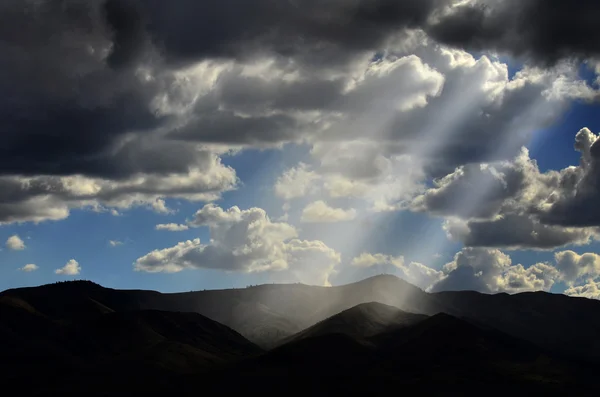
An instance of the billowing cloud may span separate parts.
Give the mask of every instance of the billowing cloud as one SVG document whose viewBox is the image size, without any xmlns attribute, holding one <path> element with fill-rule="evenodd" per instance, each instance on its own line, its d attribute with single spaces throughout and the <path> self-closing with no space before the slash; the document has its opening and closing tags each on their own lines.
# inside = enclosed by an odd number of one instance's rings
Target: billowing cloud
<svg viewBox="0 0 600 397">
<path fill-rule="evenodd" d="M 537 263 L 527 266 L 520 264 L 513 264 L 509 255 L 497 249 L 467 247 L 456 253 L 452 261 L 447 263 L 440 271 L 416 262 L 406 264 L 402 256 L 393 256 L 381 254 L 362 253 L 351 261 L 352 266 L 366 268 L 378 267 L 382 270 L 388 271 L 387 267 L 393 268 L 388 272 L 394 272 L 409 282 L 431 292 L 472 290 L 484 293 L 517 293 L 533 291 L 548 291 L 559 282 L 567 284 L 568 288 L 564 291 L 566 295 L 599 299 L 598 290 L 600 284 L 596 281 L 600 276 L 600 255 L 593 253 L 578 254 L 572 251 L 557 252 L 552 263 Z"/>
<path fill-rule="evenodd" d="M 237 185 L 236 171 L 222 164 L 221 157 L 243 147 L 279 147 L 286 142 L 310 142 L 317 170 L 305 170 L 302 185 L 275 189 L 287 200 L 310 192 L 311 173 L 328 174 L 327 189 L 334 196 L 375 192 L 378 198 L 368 197 L 373 208 L 380 210 L 404 208 L 405 197 L 422 175 L 420 167 L 435 175 L 466 163 L 507 156 L 495 153 L 501 139 L 516 127 L 517 141 L 560 115 L 566 98 L 593 98 L 594 92 L 577 80 L 574 70 L 524 70 L 510 80 L 506 65 L 486 56 L 476 59 L 463 50 L 445 47 L 428 38 L 427 31 L 443 42 L 458 44 L 453 35 L 440 39 L 446 21 L 454 21 L 460 13 L 445 13 L 452 0 L 409 0 L 277 2 L 270 0 L 209 2 L 200 7 L 186 0 L 183 14 L 157 0 L 36 2 L 5 1 L 0 7 L 2 52 L 0 85 L 5 94 L 0 107 L 0 127 L 4 144 L 0 150 L 0 223 L 66 219 L 72 209 L 87 208 L 120 211 L 137 205 L 168 214 L 167 198 L 209 202 Z M 332 156 L 324 144 L 366 139 L 377 144 L 344 150 L 354 156 L 356 163 Z M 416 164 L 409 176 L 396 172 L 409 162 Z M 43 72 L 33 65 L 45 65 Z"/>
<path fill-rule="evenodd" d="M 71 259 L 61 268 L 55 270 L 55 274 L 60 275 L 72 276 L 79 275 L 81 271 L 81 267 L 78 262 L 74 259 Z"/>
<path fill-rule="evenodd" d="M 7 240 L 5 244 L 8 249 L 13 250 L 24 250 L 26 247 L 25 242 L 17 235 L 11 235 Z"/>
<path fill-rule="evenodd" d="M 600 282 L 595 282 L 591 279 L 587 284 L 576 286 L 571 287 L 564 291 L 564 295 L 565 294 L 569 296 L 593 299 L 600 299 Z"/>
<path fill-rule="evenodd" d="M 192 227 L 208 227 L 210 234 L 210 241 L 205 245 L 198 239 L 181 242 L 174 247 L 153 251 L 135 261 L 134 270 L 150 272 L 178 272 L 186 269 L 207 268 L 250 273 L 270 271 L 274 272 L 285 271 L 295 275 L 297 279 L 309 283 L 328 284 L 328 277 L 340 261 L 340 255 L 320 241 L 307 241 L 299 240 L 297 230 L 291 225 L 281 222 L 272 222 L 264 210 L 255 207 L 245 210 L 234 207 L 225 210 L 212 204 L 208 204 L 198 211 L 189 223 Z"/>
<path fill-rule="evenodd" d="M 563 280 L 564 276 L 559 268 L 547 263 L 537 263 L 526 268 L 520 264 L 513 265 L 510 256 L 496 249 L 470 248 L 464 248 L 454 256 L 453 260 L 445 265 L 440 271 L 426 265 L 414 262 L 407 264 L 402 256 L 397 257 L 381 254 L 374 254 L 364 253 L 356 257 L 351 261 L 351 265 L 358 267 L 368 268 L 376 266 L 384 268 L 390 266 L 394 268 L 399 276 L 409 282 L 423 289 L 431 292 L 465 290 L 472 290 L 485 293 L 496 293 L 501 292 L 516 293 L 530 291 L 548 291 L 559 280 Z"/>
<path fill-rule="evenodd" d="M 307 164 L 301 163 L 295 167 L 285 170 L 281 176 L 276 181 L 274 189 L 277 196 L 285 200 L 290 200 L 296 198 L 303 197 L 309 194 L 314 189 L 313 182 L 319 179 L 319 175 L 314 172 L 309 170 Z"/>
<path fill-rule="evenodd" d="M 515 56 L 520 56 L 546 64 L 555 62 L 560 59 L 577 57 L 583 59 L 600 55 L 600 36 L 597 31 L 594 21 L 600 18 L 600 12 L 592 1 L 578 2 L 576 7 L 559 0 L 469 0 L 458 2 L 460 6 L 452 7 L 427 28 L 430 34 L 441 41 L 472 50 L 493 50 L 508 53 Z"/>
<path fill-rule="evenodd" d="M 598 137 L 585 127 L 576 134 L 575 147 L 581 154 L 580 166 L 572 166 L 556 171 L 552 170 L 542 173 L 534 160 L 530 159 L 528 151 L 524 148 L 514 160 L 508 161 L 459 167 L 452 173 L 436 181 L 435 186 L 416 198 L 411 209 L 446 217 L 445 228 L 450 238 L 471 246 L 515 248 L 551 249 L 571 245 L 585 245 L 600 237 L 600 217 L 595 204 L 600 197 L 600 170 L 594 157 L 595 147 Z"/>
<path fill-rule="evenodd" d="M 19 270 L 23 272 L 27 272 L 28 273 L 38 270 L 39 268 L 37 265 L 33 264 L 27 264 L 22 267 L 17 270 Z"/>
<path fill-rule="evenodd" d="M 139 174 L 134 177 L 117 181 L 77 176 L 0 177 L 0 223 L 53 220 L 65 219 L 69 214 L 70 210 L 80 208 L 100 208 L 125 209 L 135 206 L 144 206 L 161 213 L 166 212 L 164 197 L 182 198 L 194 201 L 210 201 L 219 197 L 222 192 L 233 189 L 237 182 L 235 171 L 231 168 L 223 165 L 218 157 L 208 153 L 206 160 L 199 168 L 190 169 L 186 174 Z"/>
<path fill-rule="evenodd" d="M 571 286 L 575 283 L 582 280 L 593 279 L 600 277 L 600 255 L 593 253 L 585 253 L 580 255 L 572 251 L 563 251 L 555 253 L 556 268 L 560 271 L 561 279 L 566 283 Z"/>
<path fill-rule="evenodd" d="M 491 220 L 472 220 L 450 219 L 445 221 L 444 227 L 450 239 L 461 242 L 467 246 L 476 247 L 491 247 L 504 248 L 513 250 L 523 249 L 550 250 L 571 245 L 586 245 L 599 238 L 598 228 L 566 228 L 558 226 L 544 224 L 535 218 L 526 213 L 510 213 Z"/>
<path fill-rule="evenodd" d="M 600 198 L 600 138 L 587 128 L 583 128 L 575 136 L 575 149 L 581 153 L 581 158 L 579 166 L 566 168 L 560 172 L 560 178 L 551 195 L 546 201 L 540 204 L 540 218 L 547 223 L 568 226 L 600 226 L 600 212 L 597 208 L 597 203 Z"/>
<path fill-rule="evenodd" d="M 170 224 L 159 224 L 155 226 L 155 230 L 163 230 L 175 232 L 178 231 L 184 231 L 189 229 L 189 226 L 184 224 L 168 223 Z"/>
<path fill-rule="evenodd" d="M 192 0 L 186 0 L 181 6 L 185 13 L 177 12 L 159 0 L 134 2 L 138 7 L 138 13 L 118 13 L 129 23 L 138 21 L 141 15 L 148 20 L 148 36 L 161 45 L 168 62 L 179 63 L 212 58 L 228 58 L 241 59 L 253 56 L 256 52 L 275 54 L 296 59 L 303 64 L 323 67 L 344 64 L 349 56 L 374 48 L 380 48 L 391 35 L 407 27 L 423 26 L 431 14 L 441 5 L 449 2 L 444 0 L 414 0 L 398 1 L 382 0 L 353 2 L 313 0 L 301 3 L 293 1 L 281 3 L 270 0 L 257 0 L 250 2 L 235 0 L 216 1 L 210 0 L 200 7 Z M 138 45 L 129 47 L 138 48 L 144 42 L 143 38 L 128 32 L 135 29 L 127 29 L 127 38 Z M 192 38 L 199 36 L 207 38 L 199 41 Z"/>
<path fill-rule="evenodd" d="M 356 218 L 356 209 L 351 209 L 333 208 L 323 201 L 319 200 L 307 205 L 302 212 L 301 218 L 301 222 L 310 223 L 332 223 L 352 220 Z"/>
<path fill-rule="evenodd" d="M 535 264 L 527 268 L 520 264 L 513 265 L 510 257 L 497 249 L 465 248 L 455 255 L 454 260 L 444 266 L 445 277 L 430 287 L 431 291 L 462 290 L 473 290 L 486 293 L 508 292 L 510 293 L 542 290 L 547 291 L 552 287 L 558 276 L 558 271 L 550 265 L 542 263 Z"/>
<path fill-rule="evenodd" d="M 277 181 L 275 191 L 286 200 L 303 197 L 318 199 L 343 197 L 363 200 L 375 211 L 401 210 L 411 206 L 415 209 L 442 215 L 449 214 L 467 217 L 491 217 L 512 194 L 517 194 L 529 180 L 523 180 L 527 168 L 537 168 L 520 149 L 531 139 L 532 132 L 549 126 L 574 98 L 590 100 L 596 96 L 595 91 L 577 76 L 577 68 L 564 63 L 551 69 L 525 68 L 510 77 L 507 65 L 487 56 L 476 58 L 466 52 L 437 45 L 417 33 L 404 46 L 391 47 L 384 57 L 370 65 L 358 80 L 356 90 L 375 76 L 382 80 L 380 88 L 366 95 L 361 106 L 328 119 L 319 135 L 311 137 L 311 160 L 287 171 Z M 385 82 L 388 68 L 411 80 L 422 81 L 420 88 L 399 87 L 396 81 Z M 468 188 L 482 185 L 486 188 L 477 188 L 478 194 L 471 194 L 474 205 L 464 205 L 465 200 L 460 193 Z M 431 176 L 438 177 L 437 185 L 411 204 L 414 195 L 422 192 Z M 516 157 L 524 159 L 513 167 L 503 163 Z M 541 180 L 540 184 L 553 182 Z"/>
</svg>

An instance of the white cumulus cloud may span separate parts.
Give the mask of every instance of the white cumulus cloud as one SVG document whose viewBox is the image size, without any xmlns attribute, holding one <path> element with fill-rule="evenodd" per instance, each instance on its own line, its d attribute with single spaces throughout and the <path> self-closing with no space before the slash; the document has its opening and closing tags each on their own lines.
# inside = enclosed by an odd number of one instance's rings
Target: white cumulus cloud
<svg viewBox="0 0 600 397">
<path fill-rule="evenodd" d="M 61 275 L 72 276 L 79 275 L 81 271 L 81 267 L 78 262 L 74 259 L 71 259 L 61 268 L 55 270 L 55 274 Z"/>
<path fill-rule="evenodd" d="M 184 231 L 189 229 L 189 226 L 184 224 L 168 223 L 170 224 L 159 224 L 155 226 L 155 230 L 162 230 L 175 232 L 176 231 Z"/>
<path fill-rule="evenodd" d="M 38 270 L 39 268 L 37 265 L 33 264 L 27 264 L 22 267 L 18 269 L 21 271 L 26 272 L 32 272 Z"/>
<path fill-rule="evenodd" d="M 340 255 L 320 241 L 305 241 L 298 239 L 298 231 L 292 225 L 282 222 L 273 222 L 264 210 L 259 208 L 243 210 L 235 206 L 225 210 L 213 204 L 207 204 L 195 214 L 189 225 L 195 227 L 209 227 L 210 239 L 206 244 L 197 239 L 181 242 L 169 248 L 155 250 L 137 259 L 134 263 L 134 269 L 138 271 L 155 272 L 178 272 L 185 269 L 206 268 L 249 273 L 256 272 L 287 272 L 303 282 L 327 285 L 329 276 L 340 261 Z"/>
<path fill-rule="evenodd" d="M 25 242 L 17 235 L 12 235 L 7 239 L 6 244 L 5 242 L 7 248 L 11 250 L 24 250 L 26 247 Z"/>
<path fill-rule="evenodd" d="M 352 220 L 356 218 L 356 209 L 351 209 L 333 208 L 323 201 L 319 200 L 309 204 L 303 210 L 301 217 L 301 222 L 310 223 L 332 223 Z"/>
</svg>

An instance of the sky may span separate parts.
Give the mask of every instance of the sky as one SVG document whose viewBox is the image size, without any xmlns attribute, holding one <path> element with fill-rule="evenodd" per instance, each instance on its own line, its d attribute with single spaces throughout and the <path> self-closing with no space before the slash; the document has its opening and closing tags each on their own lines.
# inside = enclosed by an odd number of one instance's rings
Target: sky
<svg viewBox="0 0 600 397">
<path fill-rule="evenodd" d="M 587 0 L 570 7 L 560 0 L 287 0 L 180 0 L 174 3 L 155 0 L 13 0 L 0 2 L 0 212 L 0 290 L 82 278 L 113 288 L 157 290 L 167 292 L 241 287 L 265 283 L 301 283 L 324 286 L 345 284 L 380 273 L 395 274 L 427 291 L 474 290 L 485 293 L 543 291 L 600 299 L 600 122 L 599 118 L 600 32 L 595 25 L 600 10 Z"/>
</svg>

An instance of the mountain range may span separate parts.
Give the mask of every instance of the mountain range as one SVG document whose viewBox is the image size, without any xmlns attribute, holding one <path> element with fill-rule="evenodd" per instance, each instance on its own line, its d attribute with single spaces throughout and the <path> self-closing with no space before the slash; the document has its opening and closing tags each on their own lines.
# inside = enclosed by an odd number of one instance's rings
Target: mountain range
<svg viewBox="0 0 600 397">
<path fill-rule="evenodd" d="M 600 302 L 540 292 L 535 293 L 486 295 L 469 291 L 428 293 L 394 276 L 381 275 L 343 286 L 319 287 L 299 284 L 263 285 L 237 289 L 164 294 L 154 291 L 109 289 L 85 280 L 6 290 L 0 294 L 0 320 L 1 384 L 12 385 L 17 395 L 130 395 L 210 392 L 221 393 L 256 390 L 271 393 L 309 393 L 313 395 L 384 395 L 400 385 L 427 393 L 490 394 L 512 391 L 562 395 L 586 395 L 600 366 Z"/>
</svg>

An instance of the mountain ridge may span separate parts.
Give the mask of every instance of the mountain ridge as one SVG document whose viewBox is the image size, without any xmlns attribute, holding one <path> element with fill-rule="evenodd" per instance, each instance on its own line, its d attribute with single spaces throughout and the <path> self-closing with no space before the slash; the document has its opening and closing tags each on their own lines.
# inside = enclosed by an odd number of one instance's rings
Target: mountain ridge
<svg viewBox="0 0 600 397">
<path fill-rule="evenodd" d="M 600 342 L 596 341 L 600 328 L 600 302 L 592 300 L 542 292 L 488 295 L 470 291 L 428 293 L 392 275 L 380 275 L 349 284 L 331 287 L 318 287 L 299 284 L 268 284 L 247 288 L 197 291 L 164 294 L 156 291 L 111 289 L 87 282 L 76 282 L 12 289 L 1 292 L 0 297 L 17 298 L 41 313 L 66 319 L 73 316 L 90 315 L 90 307 L 97 311 L 109 309 L 115 311 L 147 309 L 198 313 L 234 329 L 248 339 L 262 347 L 267 349 L 331 316 L 363 303 L 376 302 L 395 307 L 406 312 L 432 316 L 442 312 L 480 324 L 532 342 L 544 347 L 594 359 L 600 359 Z M 51 300 L 46 294 L 51 291 Z"/>
<path fill-rule="evenodd" d="M 597 302 L 566 299 L 548 294 L 496 295 L 462 292 L 429 294 L 401 280 L 386 275 L 339 287 L 314 287 L 295 284 L 253 287 L 246 289 L 163 294 L 155 291 L 108 289 L 94 283 L 76 282 L 0 292 L 0 349 L 3 353 L 0 378 L 5 384 L 32 391 L 36 395 L 172 395 L 174 385 L 181 389 L 180 395 L 197 395 L 198 391 L 206 393 L 240 393 L 252 390 L 274 393 L 288 392 L 291 384 L 295 392 L 316 395 L 387 395 L 389 389 L 401 385 L 435 395 L 452 390 L 461 395 L 480 395 L 483 388 L 526 391 L 530 393 L 582 395 L 574 390 L 592 388 L 594 376 L 600 368 L 600 358 L 578 353 L 585 348 L 594 352 L 598 323 L 594 315 L 600 312 Z M 264 336 L 263 344 L 248 340 L 242 332 L 208 315 L 228 320 L 252 334 Z M 427 313 L 407 313 L 406 308 L 417 308 Z M 565 345 L 574 357 L 559 354 Z"/>
</svg>

